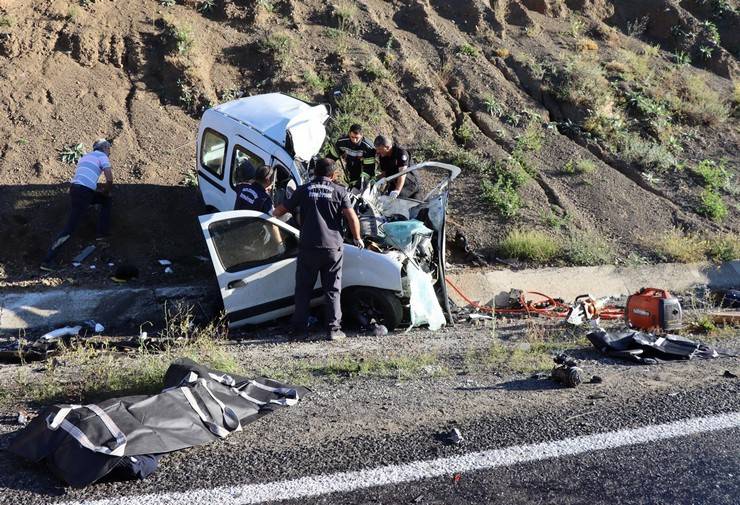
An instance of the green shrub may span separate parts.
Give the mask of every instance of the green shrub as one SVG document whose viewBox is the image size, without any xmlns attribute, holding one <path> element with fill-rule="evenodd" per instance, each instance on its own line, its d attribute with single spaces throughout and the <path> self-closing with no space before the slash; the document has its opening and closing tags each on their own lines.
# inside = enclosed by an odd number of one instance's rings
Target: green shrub
<svg viewBox="0 0 740 505">
<path fill-rule="evenodd" d="M 693 234 L 685 234 L 680 230 L 676 229 L 672 229 L 661 235 L 652 238 L 646 245 L 654 250 L 664 261 L 673 261 L 683 263 L 688 263 L 697 262 L 705 259 L 705 253 L 707 244 L 705 240 Z"/>
<path fill-rule="evenodd" d="M 63 163 L 70 164 L 75 164 L 87 152 L 85 146 L 81 143 L 76 144 L 67 144 L 62 147 L 59 151 L 59 158 Z"/>
<path fill-rule="evenodd" d="M 596 62 L 583 58 L 574 58 L 569 61 L 562 70 L 561 75 L 562 83 L 553 85 L 554 90 L 559 98 L 578 106 L 590 109 L 597 112 L 608 108 L 613 103 L 614 99 L 611 85 L 604 75 L 604 71 Z"/>
<path fill-rule="evenodd" d="M 363 72 L 372 80 L 389 80 L 393 78 L 393 73 L 376 57 L 371 57 L 363 66 Z"/>
<path fill-rule="evenodd" d="M 336 140 L 340 135 L 344 135 L 353 123 L 363 124 L 369 131 L 377 127 L 382 115 L 383 105 L 370 87 L 362 83 L 354 83 L 346 87 L 339 96 L 336 101 L 336 109 L 330 135 L 332 140 Z"/>
<path fill-rule="evenodd" d="M 662 144 L 642 138 L 637 133 L 630 133 L 621 134 L 616 142 L 616 148 L 618 153 L 621 158 L 628 162 L 637 164 L 648 170 L 652 169 L 660 172 L 664 172 L 678 165 L 678 161 L 668 148 Z"/>
<path fill-rule="evenodd" d="M 726 169 L 724 160 L 719 163 L 712 160 L 703 160 L 695 167 L 691 169 L 693 173 L 701 179 L 704 186 L 717 191 L 725 189 L 730 182 L 731 176 Z"/>
<path fill-rule="evenodd" d="M 693 124 L 715 125 L 725 122 L 730 114 L 730 108 L 726 101 L 716 92 L 708 86 L 702 77 L 694 75 L 688 77 L 679 70 L 667 75 L 662 84 L 655 89 L 656 94 L 667 102 L 669 107 L 684 121 Z"/>
<path fill-rule="evenodd" d="M 464 43 L 458 47 L 457 52 L 458 55 L 466 56 L 474 58 L 478 56 L 479 52 L 476 47 L 468 43 Z"/>
<path fill-rule="evenodd" d="M 11 27 L 13 24 L 13 20 L 11 17 L 3 15 L 4 16 L 0 16 L 0 27 Z"/>
<path fill-rule="evenodd" d="M 487 95 L 483 100 L 483 104 L 487 113 L 495 117 L 500 117 L 504 114 L 504 110 L 497 100 L 491 95 Z"/>
<path fill-rule="evenodd" d="M 571 159 L 562 167 L 562 171 L 567 174 L 573 175 L 578 174 L 589 174 L 593 173 L 597 171 L 597 167 L 596 163 L 589 159 Z"/>
<path fill-rule="evenodd" d="M 707 188 L 702 193 L 700 197 L 701 203 L 698 210 L 700 214 L 708 217 L 714 221 L 719 222 L 723 221 L 728 214 L 728 210 L 720 195 L 711 189 Z"/>
<path fill-rule="evenodd" d="M 475 129 L 471 126 L 469 118 L 466 116 L 464 116 L 464 120 L 459 126 L 454 129 L 454 134 L 458 142 L 463 146 L 468 146 L 475 137 Z"/>
<path fill-rule="evenodd" d="M 569 261 L 573 264 L 578 265 L 589 266 L 607 264 L 611 263 L 614 259 L 615 254 L 612 245 L 598 234 L 592 233 L 582 233 L 570 237 L 567 243 L 565 254 Z"/>
<path fill-rule="evenodd" d="M 512 230 L 506 237 L 499 246 L 501 253 L 504 257 L 539 262 L 547 262 L 553 259 L 561 252 L 561 248 L 559 244 L 556 240 L 545 233 L 540 231 L 532 230 L 525 231 L 521 230 Z"/>
<path fill-rule="evenodd" d="M 172 19 L 164 21 L 164 30 L 163 35 L 170 40 L 169 41 L 168 45 L 179 54 L 188 54 L 195 44 L 194 33 L 191 27 L 186 24 L 179 25 Z"/>
<path fill-rule="evenodd" d="M 285 32 L 281 33 L 270 33 L 262 38 L 259 45 L 262 52 L 270 56 L 275 64 L 281 69 L 287 68 L 292 61 L 295 45 L 295 41 L 292 36 Z"/>
<path fill-rule="evenodd" d="M 303 74 L 303 78 L 306 83 L 311 90 L 317 93 L 323 93 L 327 91 L 331 86 L 331 82 L 329 80 L 318 75 L 312 70 L 306 70 Z"/>
<path fill-rule="evenodd" d="M 717 262 L 728 262 L 736 259 L 740 259 L 740 235 L 728 233 L 727 234 L 714 237 L 708 240 L 707 253 L 710 258 Z"/>
<path fill-rule="evenodd" d="M 495 208 L 500 215 L 507 218 L 514 217 L 518 212 L 521 206 L 521 199 L 514 184 L 510 180 L 500 179 L 494 182 L 484 179 L 481 184 L 483 199 L 490 205 Z"/>
</svg>

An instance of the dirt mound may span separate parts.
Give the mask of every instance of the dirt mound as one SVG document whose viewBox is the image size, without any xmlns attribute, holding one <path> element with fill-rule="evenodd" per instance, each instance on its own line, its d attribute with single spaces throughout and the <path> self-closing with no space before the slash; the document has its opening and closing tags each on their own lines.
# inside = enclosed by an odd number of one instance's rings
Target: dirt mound
<svg viewBox="0 0 740 505">
<path fill-rule="evenodd" d="M 738 233 L 737 179 L 738 167 L 737 89 L 738 13 L 735 3 L 686 0 L 510 0 L 458 2 L 439 0 L 331 0 L 87 1 L 5 2 L 0 9 L 0 126 L 6 134 L 0 144 L 0 262 L 9 281 L 33 277 L 37 261 L 64 220 L 66 184 L 75 167 L 60 161 L 59 150 L 103 136 L 114 140 L 112 159 L 116 179 L 114 257 L 150 265 L 154 257 L 191 257 L 204 252 L 195 217 L 199 211 L 195 188 L 186 184 L 194 168 L 194 138 L 198 117 L 211 103 L 278 89 L 313 101 L 332 102 L 340 126 L 356 118 L 366 123 L 369 132 L 389 132 L 413 150 L 416 159 L 431 157 L 454 161 L 465 169 L 451 196 L 452 237 L 459 229 L 489 259 L 501 254 L 500 241 L 513 229 L 539 229 L 560 243 L 606 243 L 609 255 L 553 258 L 549 262 L 597 262 L 629 257 L 656 261 L 647 239 L 675 227 L 699 234 Z M 92 235 L 88 224 L 66 254 L 73 255 Z M 350 99 L 353 93 L 371 97 L 360 111 Z"/>
</svg>

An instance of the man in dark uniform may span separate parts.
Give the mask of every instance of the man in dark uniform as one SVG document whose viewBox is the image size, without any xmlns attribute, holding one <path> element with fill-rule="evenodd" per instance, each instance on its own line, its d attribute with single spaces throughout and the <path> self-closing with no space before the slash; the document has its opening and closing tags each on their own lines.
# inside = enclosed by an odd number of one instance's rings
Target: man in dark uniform
<svg viewBox="0 0 740 505">
<path fill-rule="evenodd" d="M 306 331 L 310 302 L 317 275 L 321 273 L 321 282 L 327 303 L 328 340 L 340 340 L 346 337 L 341 328 L 341 275 L 343 259 L 343 219 L 346 221 L 353 237 L 353 242 L 356 247 L 363 248 L 358 219 L 353 209 L 349 195 L 345 188 L 335 183 L 336 174 L 334 161 L 325 157 L 316 163 L 314 170 L 314 178 L 308 183 L 297 188 L 289 200 L 275 208 L 274 216 L 279 217 L 288 212 L 295 213 L 296 208 L 300 208 L 302 225 L 300 236 L 296 273 L 294 328 L 299 334 Z"/>
<path fill-rule="evenodd" d="M 346 178 L 350 188 L 362 189 L 363 175 L 370 179 L 375 177 L 375 150 L 368 140 L 363 136 L 362 129 L 359 124 L 353 124 L 350 129 L 347 135 L 338 139 L 328 157 L 335 160 L 342 158 L 346 171 Z"/>
<path fill-rule="evenodd" d="M 381 178 L 393 176 L 406 169 L 412 164 L 409 152 L 395 144 L 387 136 L 379 135 L 374 142 L 375 148 L 378 155 Z M 414 198 L 418 198 L 420 191 L 417 177 L 415 172 L 411 172 L 395 179 L 389 183 L 388 194 L 393 198 L 399 197 Z"/>
<path fill-rule="evenodd" d="M 234 210 L 253 210 L 269 214 L 273 209 L 273 202 L 269 192 L 273 184 L 273 176 L 274 172 L 272 168 L 264 165 L 254 170 L 254 181 L 236 185 L 236 197 Z M 247 163 L 251 163 L 246 159 L 242 164 Z"/>
</svg>

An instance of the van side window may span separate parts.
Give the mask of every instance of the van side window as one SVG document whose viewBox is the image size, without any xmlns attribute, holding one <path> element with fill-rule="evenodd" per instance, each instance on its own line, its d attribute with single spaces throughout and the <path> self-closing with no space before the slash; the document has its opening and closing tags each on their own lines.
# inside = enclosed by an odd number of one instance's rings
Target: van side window
<svg viewBox="0 0 740 505">
<path fill-rule="evenodd" d="M 249 181 L 251 178 L 246 174 L 242 174 L 238 168 L 240 163 L 245 159 L 249 159 L 255 169 L 265 164 L 265 160 L 241 146 L 236 144 L 233 154 L 231 176 L 231 184 L 233 188 L 238 184 Z"/>
<path fill-rule="evenodd" d="M 201 143 L 200 162 L 202 167 L 219 178 L 223 178 L 225 156 L 227 145 L 227 141 L 226 137 L 210 129 L 205 129 Z"/>
<path fill-rule="evenodd" d="M 298 238 L 288 231 L 260 218 L 247 217 L 230 219 L 216 222 L 209 226 L 209 230 L 220 261 L 226 271 L 232 273 L 263 264 L 271 263 L 297 256 L 298 246 Z"/>
</svg>

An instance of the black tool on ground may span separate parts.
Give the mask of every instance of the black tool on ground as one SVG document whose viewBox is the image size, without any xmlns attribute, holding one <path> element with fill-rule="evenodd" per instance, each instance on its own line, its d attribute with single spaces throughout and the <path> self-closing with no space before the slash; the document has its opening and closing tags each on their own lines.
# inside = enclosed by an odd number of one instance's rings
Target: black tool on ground
<svg viewBox="0 0 740 505">
<path fill-rule="evenodd" d="M 633 328 L 649 331 L 668 331 L 680 329 L 682 325 L 682 310 L 679 300 L 666 290 L 655 288 L 642 288 L 640 291 L 628 297 L 625 314 L 627 323 Z"/>
<path fill-rule="evenodd" d="M 551 373 L 552 378 L 568 387 L 575 387 L 583 382 L 584 372 L 578 365 L 577 361 L 573 358 L 564 354 L 559 354 L 553 358 L 556 364 Z"/>
</svg>

